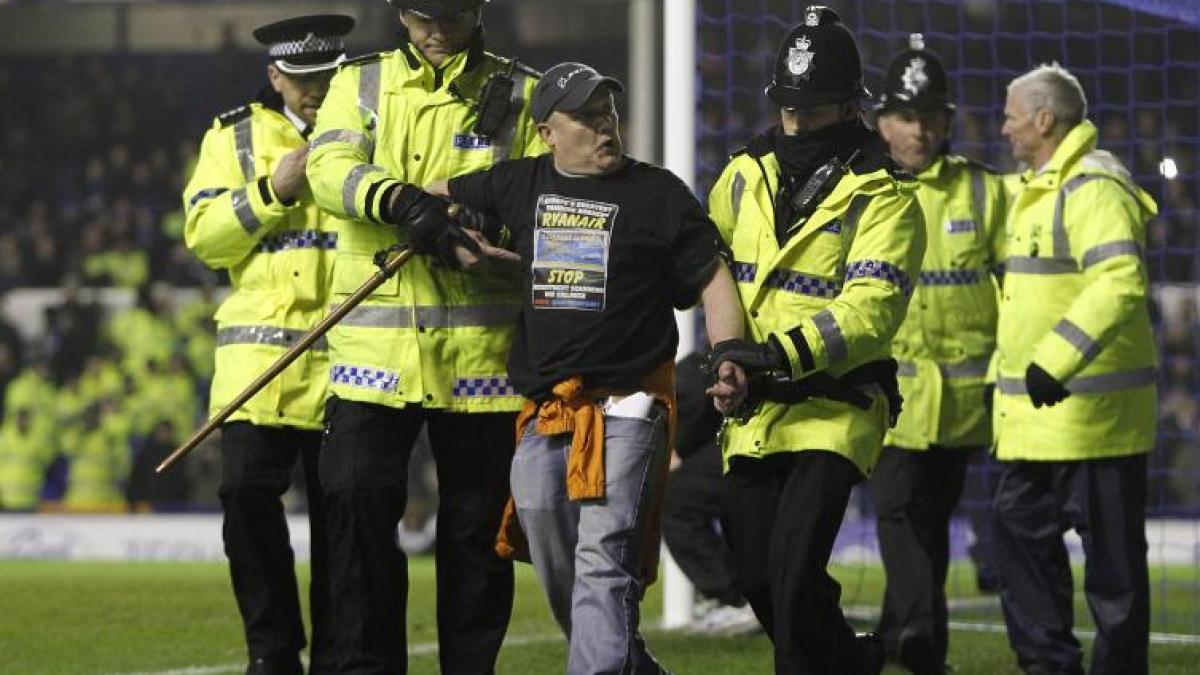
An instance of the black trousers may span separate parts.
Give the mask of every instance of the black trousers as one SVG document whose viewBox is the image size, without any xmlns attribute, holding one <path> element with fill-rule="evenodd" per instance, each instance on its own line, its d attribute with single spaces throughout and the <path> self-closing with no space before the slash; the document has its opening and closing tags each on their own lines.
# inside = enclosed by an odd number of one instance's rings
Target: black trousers
<svg viewBox="0 0 1200 675">
<path fill-rule="evenodd" d="M 959 504 L 959 513 L 966 515 L 975 539 L 968 548 L 968 554 L 975 568 L 977 587 L 982 592 L 999 592 L 994 569 L 994 545 L 992 504 L 1000 472 L 1000 465 L 985 447 L 969 453 L 967 474 Z"/>
<path fill-rule="evenodd" d="M 437 621 L 441 672 L 447 675 L 491 674 L 512 612 L 513 566 L 493 551 L 504 504 L 509 494 L 509 471 L 514 450 L 515 413 L 467 414 L 412 408 L 400 409 L 333 398 L 328 405 L 326 439 L 321 451 L 321 475 L 329 517 L 331 582 L 334 600 L 333 626 L 339 673 L 397 674 L 407 672 L 406 604 L 408 589 L 407 559 L 397 542 L 397 529 L 406 504 L 408 464 L 415 438 L 426 423 L 438 478 L 439 501 L 435 551 L 437 586 Z"/>
<path fill-rule="evenodd" d="M 743 595 L 735 580 L 732 560 L 718 525 L 721 514 L 721 500 L 724 487 L 721 452 L 714 441 L 699 449 L 669 475 L 664 497 L 662 528 L 663 539 L 676 563 L 701 594 L 727 605 L 745 605 Z"/>
<path fill-rule="evenodd" d="M 862 475 L 848 459 L 829 451 L 782 452 L 759 459 L 736 458 L 726 476 L 723 521 L 727 538 L 734 554 L 736 575 L 748 601 L 773 643 L 776 675 L 842 675 L 861 671 L 863 654 L 840 608 L 840 586 L 826 570 L 853 486 L 862 480 Z"/>
<path fill-rule="evenodd" d="M 1001 599 L 1010 643 L 1024 669 L 1036 665 L 1058 672 L 1082 673 L 1082 649 L 1073 632 L 1073 579 L 1063 533 L 1073 527 L 1080 535 L 1085 553 L 1084 592 L 1097 629 L 1090 670 L 1095 675 L 1143 675 L 1148 673 L 1149 597 L 1145 512 L 1147 497 L 1147 454 L 1084 461 L 1004 462 L 994 504 L 997 564 L 1001 585 Z"/>
<path fill-rule="evenodd" d="M 221 441 L 222 479 L 218 492 L 224 509 L 223 538 L 234 592 L 242 618 L 250 660 L 264 659 L 273 664 L 279 673 L 301 673 L 298 652 L 306 646 L 292 552 L 283 506 L 280 499 L 290 486 L 297 458 L 301 460 L 307 493 L 310 534 L 311 578 L 309 590 L 312 630 L 311 673 L 326 673 L 332 670 L 329 627 L 330 603 L 328 580 L 328 549 L 324 508 L 317 471 L 321 432 L 291 428 L 257 426 L 244 421 L 223 424 Z"/>
<path fill-rule="evenodd" d="M 887 583 L 878 632 L 891 652 L 897 648 L 902 634 L 907 638 L 918 638 L 933 651 L 929 657 L 938 663 L 944 663 L 947 649 L 947 615 L 945 586 L 949 557 L 949 524 L 951 516 L 961 496 L 971 451 L 963 448 L 932 447 L 921 452 L 886 446 L 868 484 L 876 509 L 878 540 Z"/>
</svg>

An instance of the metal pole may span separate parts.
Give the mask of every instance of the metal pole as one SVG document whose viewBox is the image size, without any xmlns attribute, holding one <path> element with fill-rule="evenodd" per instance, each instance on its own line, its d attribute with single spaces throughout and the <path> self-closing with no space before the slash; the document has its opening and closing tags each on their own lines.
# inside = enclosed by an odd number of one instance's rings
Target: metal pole
<svg viewBox="0 0 1200 675">
<path fill-rule="evenodd" d="M 664 165 L 694 189 L 695 169 L 696 49 L 696 0 L 664 0 L 663 79 Z M 667 553 L 664 545 L 663 586 L 663 627 L 669 629 L 683 627 L 691 623 L 694 609 L 694 591 L 691 583 Z M 677 359 L 696 350 L 696 311 L 675 313 L 680 335 Z"/>
<path fill-rule="evenodd" d="M 656 116 L 656 90 L 658 70 L 656 10 L 656 0 L 629 0 L 628 12 L 629 36 L 628 62 L 630 134 L 631 138 L 630 150 L 632 155 L 638 159 L 649 162 L 657 161 L 656 152 L 658 136 L 655 126 Z"/>
</svg>

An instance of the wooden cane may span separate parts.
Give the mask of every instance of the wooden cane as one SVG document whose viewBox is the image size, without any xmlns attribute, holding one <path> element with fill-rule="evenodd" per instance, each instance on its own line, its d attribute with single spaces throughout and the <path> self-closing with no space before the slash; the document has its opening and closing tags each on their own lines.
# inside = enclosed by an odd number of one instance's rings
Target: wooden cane
<svg viewBox="0 0 1200 675">
<path fill-rule="evenodd" d="M 344 302 L 339 305 L 315 326 L 264 372 L 249 385 L 234 399 L 209 420 L 182 445 L 171 453 L 156 469 L 156 473 L 161 473 L 174 464 L 198 445 L 228 418 L 323 336 L 348 313 L 357 306 L 377 288 L 396 273 L 412 256 L 412 249 L 404 249 L 381 265 L 380 270 L 371 277 Z"/>
</svg>

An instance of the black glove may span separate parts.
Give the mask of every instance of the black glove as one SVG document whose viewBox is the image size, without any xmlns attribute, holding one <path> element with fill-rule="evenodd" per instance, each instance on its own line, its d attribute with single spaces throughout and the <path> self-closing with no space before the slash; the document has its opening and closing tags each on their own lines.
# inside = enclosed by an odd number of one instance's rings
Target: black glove
<svg viewBox="0 0 1200 675">
<path fill-rule="evenodd" d="M 474 209 L 465 205 L 459 204 L 457 213 L 454 217 L 458 225 L 465 229 L 479 231 L 492 245 L 502 248 L 508 247 L 511 239 L 511 233 L 507 227 L 496 214 L 486 211 Z"/>
<path fill-rule="evenodd" d="M 725 361 L 730 361 L 740 366 L 749 375 L 761 373 L 790 373 L 791 369 L 786 353 L 774 335 L 770 335 L 765 343 L 757 343 L 742 339 L 731 339 L 722 341 L 714 345 L 707 357 L 704 368 L 714 380 L 718 375 L 720 367 Z"/>
<path fill-rule="evenodd" d="M 1027 392 L 1031 401 L 1035 408 L 1040 408 L 1044 405 L 1050 408 L 1068 397 L 1070 393 L 1060 382 L 1035 363 L 1031 363 L 1026 370 L 1025 379 Z"/>
<path fill-rule="evenodd" d="M 454 251 L 456 245 L 462 245 L 477 255 L 481 254 L 479 247 L 448 214 L 449 202 L 408 184 L 403 184 L 392 201 L 386 220 L 393 224 L 407 227 L 409 244 L 414 252 L 420 254 L 433 254 L 449 267 L 458 268 L 459 264 Z"/>
</svg>

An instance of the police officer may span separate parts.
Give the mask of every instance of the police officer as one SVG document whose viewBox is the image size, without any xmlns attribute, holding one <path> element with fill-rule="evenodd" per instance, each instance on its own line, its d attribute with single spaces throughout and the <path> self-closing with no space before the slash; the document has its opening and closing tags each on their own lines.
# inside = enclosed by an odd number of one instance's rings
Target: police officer
<svg viewBox="0 0 1200 675">
<path fill-rule="evenodd" d="M 512 611 L 512 566 L 492 549 L 508 490 L 508 472 L 514 448 L 514 422 L 522 400 L 507 379 L 505 362 L 520 304 L 518 269 L 501 281 L 483 273 L 456 270 L 423 256 L 414 258 L 329 333 L 331 393 L 320 470 L 329 508 L 337 652 L 341 668 L 359 673 L 405 672 L 405 601 L 408 588 L 406 558 L 397 545 L 395 530 L 405 508 L 408 462 L 416 435 L 426 424 L 437 469 L 439 496 L 436 545 L 439 660 L 443 673 L 491 673 Z M 333 277 L 332 302 L 339 303 L 375 271 L 375 252 L 407 241 L 409 227 L 446 206 L 419 186 L 489 166 L 500 160 L 545 152 L 530 116 L 528 102 L 536 79 L 527 69 L 483 51 L 482 0 L 391 0 L 406 31 L 397 50 L 352 60 L 335 77 L 318 121 L 307 171 L 320 206 L 341 218 L 338 262 Z"/>
<path fill-rule="evenodd" d="M 948 529 L 950 517 L 962 493 L 968 462 L 991 442 L 990 411 L 984 407 L 985 378 L 994 347 L 998 299 L 996 274 L 1003 258 L 1005 195 L 1001 177 L 982 165 L 949 152 L 948 138 L 956 106 L 950 101 L 945 68 L 937 54 L 925 48 L 923 36 L 913 34 L 908 49 L 896 56 L 888 67 L 883 92 L 875 106 L 878 130 L 897 162 L 918 177 L 917 198 L 924 215 L 927 248 L 908 313 L 893 342 L 905 410 L 886 437 L 883 452 L 869 484 L 877 512 L 879 541 L 887 582 L 879 632 L 889 650 L 898 652 L 899 662 L 918 675 L 944 672 L 947 638 L 947 617 L 944 587 L 949 557 Z"/>
<path fill-rule="evenodd" d="M 1086 117 L 1087 100 L 1077 79 L 1058 65 L 1042 65 L 1009 84 L 1003 129 L 1015 159 L 1029 167 L 1011 208 L 1005 282 L 999 312 L 995 452 L 1003 467 L 993 505 L 1001 598 L 1010 642 L 1026 674 L 1082 673 L 1080 644 L 1072 632 L 1072 574 L 1062 534 L 1070 526 L 1081 535 L 1085 556 L 1084 591 L 1098 628 L 1089 672 L 1136 675 L 1148 673 L 1149 598 L 1145 522 L 1148 452 L 1154 447 L 1156 419 L 1156 350 L 1147 307 L 1147 272 L 1142 258 L 1148 222 L 1158 210 L 1152 198 L 1133 183 L 1128 172 L 1112 154 L 1096 149 L 1097 129 Z"/>
<path fill-rule="evenodd" d="M 198 163 L 183 195 L 186 212 L 185 242 L 209 267 L 228 268 L 234 291 L 217 309 L 216 364 L 211 393 L 211 412 L 220 410 L 324 315 L 336 241 L 335 219 L 319 211 L 306 182 L 304 169 L 310 131 L 334 70 L 345 58 L 343 38 L 354 26 L 353 18 L 340 15 L 309 15 L 258 27 L 253 36 L 268 48 L 268 85 L 252 103 L 220 115 L 203 139 Z M 252 673 L 301 673 L 298 653 L 305 643 L 287 528 L 280 497 L 287 489 L 298 456 L 304 471 L 308 499 L 312 566 L 310 597 L 312 620 L 311 672 L 330 672 L 329 607 L 325 519 L 317 470 L 323 402 L 327 387 L 328 356 L 320 341 L 223 424 L 221 499 L 225 514 L 223 533 L 235 593 L 244 623 Z"/>
<path fill-rule="evenodd" d="M 883 648 L 876 636 L 856 636 L 838 607 L 840 588 L 825 570 L 852 488 L 875 466 L 890 417 L 899 411 L 894 362 L 889 359 L 890 340 L 904 317 L 924 249 L 924 228 L 912 178 L 889 160 L 883 143 L 861 120 L 862 70 L 855 38 L 831 9 L 813 6 L 805 10 L 805 21 L 791 30 L 780 47 L 768 96 L 780 111 L 780 122 L 736 153 L 711 192 L 709 209 L 731 250 L 749 338 L 715 344 L 711 363 L 723 379 L 711 389 L 721 410 L 735 413 L 724 429 L 723 448 L 727 465 L 724 522 L 742 589 L 774 643 L 776 673 L 880 673 Z M 749 375 L 749 398 L 739 402 L 743 375 Z"/>
</svg>

